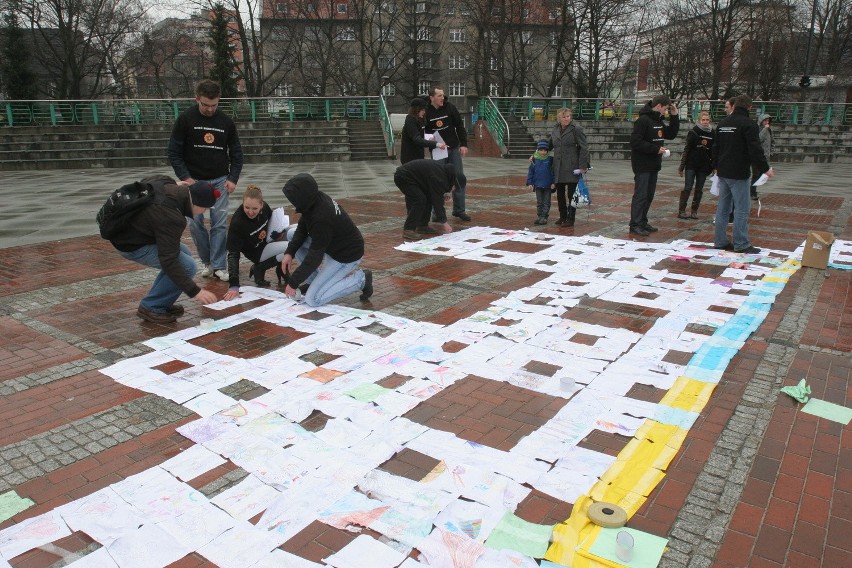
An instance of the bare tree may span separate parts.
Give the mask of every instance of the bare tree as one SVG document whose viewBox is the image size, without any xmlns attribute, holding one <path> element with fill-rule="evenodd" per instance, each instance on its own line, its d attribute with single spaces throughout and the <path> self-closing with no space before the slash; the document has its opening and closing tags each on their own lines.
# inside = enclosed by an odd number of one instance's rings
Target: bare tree
<svg viewBox="0 0 852 568">
<path fill-rule="evenodd" d="M 41 66 L 53 77 L 55 98 L 72 99 L 89 98 L 108 92 L 111 86 L 110 76 L 115 79 L 121 76 L 115 58 L 110 69 L 110 58 L 123 51 L 128 35 L 135 31 L 145 11 L 144 7 L 135 0 L 21 0 L 20 5 L 22 16 L 38 38 L 40 47 L 34 55 Z"/>
</svg>

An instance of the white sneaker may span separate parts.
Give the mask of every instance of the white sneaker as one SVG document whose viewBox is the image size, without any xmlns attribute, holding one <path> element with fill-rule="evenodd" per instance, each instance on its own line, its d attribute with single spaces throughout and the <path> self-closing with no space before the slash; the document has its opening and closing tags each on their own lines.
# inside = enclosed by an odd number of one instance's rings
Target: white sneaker
<svg viewBox="0 0 852 568">
<path fill-rule="evenodd" d="M 214 276 L 220 280 L 227 282 L 229 279 L 229 274 L 226 270 L 218 269 L 213 272 Z"/>
<path fill-rule="evenodd" d="M 200 273 L 202 277 L 209 277 L 213 275 L 213 271 L 212 267 L 208 264 L 202 264 L 203 269 L 202 269 L 201 273 Z"/>
</svg>

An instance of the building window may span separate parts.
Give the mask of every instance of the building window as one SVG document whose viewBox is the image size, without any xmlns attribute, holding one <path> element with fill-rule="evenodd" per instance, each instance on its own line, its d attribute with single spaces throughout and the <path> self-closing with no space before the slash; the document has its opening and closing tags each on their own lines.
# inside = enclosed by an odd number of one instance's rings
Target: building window
<svg viewBox="0 0 852 568">
<path fill-rule="evenodd" d="M 491 83 L 489 86 L 489 96 L 494 97 L 498 97 L 499 95 L 499 85 L 496 83 Z"/>
<path fill-rule="evenodd" d="M 451 55 L 449 58 L 449 69 L 466 69 L 468 66 L 467 57 L 463 55 Z"/>
<path fill-rule="evenodd" d="M 498 6 L 493 6 L 491 9 L 491 16 L 497 17 L 500 16 L 500 7 Z"/>
<path fill-rule="evenodd" d="M 557 46 L 558 44 L 558 33 L 556 32 L 551 32 L 551 36 L 550 43 L 551 46 Z"/>
<path fill-rule="evenodd" d="M 449 41 L 459 43 L 466 41 L 466 30 L 463 28 L 451 28 L 449 31 Z"/>
<path fill-rule="evenodd" d="M 275 97 L 292 97 L 292 84 L 287 83 L 277 86 L 275 89 Z"/>
<path fill-rule="evenodd" d="M 490 63 L 489 67 L 491 71 L 497 71 L 498 69 L 498 60 L 495 56 L 490 58 Z"/>
<path fill-rule="evenodd" d="M 381 91 L 381 95 L 387 97 L 391 97 L 396 95 L 395 85 L 391 83 L 383 85 Z"/>
<path fill-rule="evenodd" d="M 555 86 L 554 95 L 554 97 L 561 98 L 563 95 L 563 88 L 562 84 L 559 84 Z"/>
<path fill-rule="evenodd" d="M 526 8 L 526 7 L 522 9 L 522 19 L 524 19 L 525 20 L 529 18 L 529 8 Z"/>
<path fill-rule="evenodd" d="M 305 9 L 306 13 L 311 14 L 317 13 L 316 12 L 316 4 L 314 3 L 307 3 Z"/>
<path fill-rule="evenodd" d="M 418 2 L 416 3 L 415 12 L 418 13 L 425 13 L 426 11 L 426 2 Z"/>
<path fill-rule="evenodd" d="M 355 32 L 354 27 L 350 26 L 346 26 L 339 29 L 337 36 L 337 40 L 342 41 L 355 41 Z"/>
<path fill-rule="evenodd" d="M 422 69 L 432 69 L 435 67 L 434 62 L 434 54 L 421 54 L 419 58 L 419 63 L 420 63 L 419 67 Z"/>
<path fill-rule="evenodd" d="M 468 3 L 463 3 L 461 7 L 460 8 L 460 14 L 463 16 L 469 16 L 471 13 L 470 9 L 467 4 Z"/>
<path fill-rule="evenodd" d="M 356 91 L 356 87 L 354 83 L 350 82 L 346 82 L 340 86 L 340 92 L 341 96 L 350 96 L 354 95 Z"/>
<path fill-rule="evenodd" d="M 532 97 L 533 95 L 533 85 L 530 83 L 525 83 L 523 86 L 523 97 Z"/>
<path fill-rule="evenodd" d="M 396 12 L 396 4 L 393 2 L 383 2 L 380 6 L 380 11 L 385 13 L 392 14 Z"/>
<path fill-rule="evenodd" d="M 395 60 L 394 56 L 384 55 L 379 55 L 378 58 L 377 63 L 380 70 L 384 71 L 392 69 L 395 67 Z"/>
<path fill-rule="evenodd" d="M 418 84 L 418 89 L 419 93 L 424 94 L 426 94 L 430 92 L 431 88 L 431 84 L 429 81 L 425 81 L 421 80 Z"/>
<path fill-rule="evenodd" d="M 449 82 L 449 96 L 462 97 L 466 95 L 466 86 L 464 82 Z"/>
<path fill-rule="evenodd" d="M 561 16 L 561 8 L 554 8 L 556 9 L 551 9 L 549 12 L 549 19 L 554 20 L 555 20 Z"/>
<path fill-rule="evenodd" d="M 393 42 L 395 39 L 395 32 L 393 28 L 389 28 L 385 29 L 379 29 L 378 38 L 379 36 L 379 41 L 386 42 Z"/>
<path fill-rule="evenodd" d="M 448 3 L 446 7 L 445 14 L 446 15 L 454 15 L 455 13 L 455 5 L 451 3 Z"/>
<path fill-rule="evenodd" d="M 289 5 L 286 3 L 277 3 L 276 6 L 276 14 L 279 16 L 287 16 L 289 13 Z"/>
<path fill-rule="evenodd" d="M 419 27 L 416 32 L 416 40 L 421 41 L 432 41 L 432 29 L 425 27 Z"/>
<path fill-rule="evenodd" d="M 336 4 L 336 10 L 338 14 L 346 14 L 347 12 L 348 7 L 346 3 L 340 3 Z"/>
<path fill-rule="evenodd" d="M 522 31 L 521 34 L 521 43 L 524 45 L 531 45 L 533 42 L 533 33 L 530 31 Z"/>
</svg>

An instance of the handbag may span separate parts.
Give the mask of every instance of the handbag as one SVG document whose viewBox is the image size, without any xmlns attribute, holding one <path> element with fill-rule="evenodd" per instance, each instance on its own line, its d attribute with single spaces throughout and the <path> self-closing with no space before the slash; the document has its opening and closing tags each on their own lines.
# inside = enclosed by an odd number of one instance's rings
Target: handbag
<svg viewBox="0 0 852 568">
<path fill-rule="evenodd" d="M 571 201 L 571 207 L 578 208 L 589 206 L 591 203 L 589 189 L 584 175 L 578 175 L 578 182 Z"/>
</svg>

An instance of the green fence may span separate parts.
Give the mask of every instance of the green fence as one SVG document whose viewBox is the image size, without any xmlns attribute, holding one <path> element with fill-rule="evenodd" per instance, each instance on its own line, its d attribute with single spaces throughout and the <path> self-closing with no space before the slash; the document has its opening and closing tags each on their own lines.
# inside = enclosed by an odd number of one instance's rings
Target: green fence
<svg viewBox="0 0 852 568">
<path fill-rule="evenodd" d="M 520 98 L 490 97 L 489 99 L 504 117 L 524 118 L 538 120 L 556 121 L 556 114 L 559 109 L 565 107 L 572 109 L 574 117 L 580 121 L 631 121 L 637 119 L 639 111 L 647 100 L 623 100 L 548 98 Z M 752 114 L 756 117 L 764 113 L 772 115 L 775 124 L 840 126 L 852 124 L 852 104 L 834 103 L 775 101 L 756 101 L 753 106 Z M 697 101 L 680 101 L 679 106 L 682 113 L 694 120 L 700 111 L 709 111 L 714 121 L 718 122 L 725 114 L 723 101 L 695 100 Z"/>
<path fill-rule="evenodd" d="M 140 99 L 134 100 L 42 101 L 3 101 L 0 123 L 5 126 L 35 126 L 138 124 L 171 124 L 183 110 L 195 104 L 194 99 Z M 219 108 L 236 120 L 249 122 L 278 121 L 352 119 L 379 119 L 381 108 L 380 97 L 337 97 L 331 98 L 309 97 L 289 98 L 221 99 Z"/>
<path fill-rule="evenodd" d="M 6 101 L 1 103 L 0 126 L 34 126 L 138 124 L 170 124 L 183 110 L 196 103 L 193 99 L 139 99 L 131 100 L 43 101 Z M 382 114 L 387 112 L 380 96 L 367 97 L 306 97 L 221 99 L 220 108 L 236 120 L 248 122 L 350 119 L 382 119 Z M 556 111 L 563 107 L 571 108 L 577 121 L 633 121 L 645 101 L 594 99 L 488 97 L 480 100 L 480 110 L 485 100 L 491 112 L 507 117 L 516 117 L 555 121 Z M 805 103 L 785 101 L 756 101 L 753 112 L 755 116 L 765 112 L 771 114 L 776 124 L 837 126 L 852 124 L 852 104 L 836 103 Z M 720 101 L 696 101 L 681 101 L 682 112 L 694 119 L 701 110 L 709 111 L 716 122 L 724 116 L 724 104 Z"/>
</svg>

